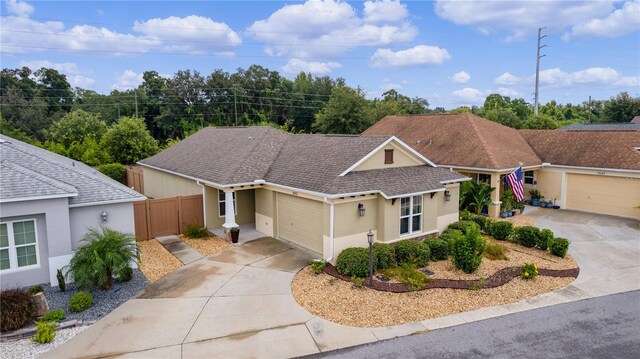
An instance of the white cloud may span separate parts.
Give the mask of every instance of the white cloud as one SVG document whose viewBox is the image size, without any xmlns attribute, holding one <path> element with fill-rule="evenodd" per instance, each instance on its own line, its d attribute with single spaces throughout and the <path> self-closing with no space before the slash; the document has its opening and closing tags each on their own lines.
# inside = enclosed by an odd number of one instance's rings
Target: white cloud
<svg viewBox="0 0 640 359">
<path fill-rule="evenodd" d="M 519 97 L 523 95 L 518 91 L 513 89 L 501 87 L 495 90 L 495 92 L 503 96 L 514 97 Z"/>
<path fill-rule="evenodd" d="M 483 103 L 487 95 L 485 92 L 478 90 L 474 88 L 467 87 L 460 90 L 453 91 L 450 95 L 453 102 L 458 103 L 462 105 L 475 105 Z"/>
<path fill-rule="evenodd" d="M 13 15 L 22 16 L 28 16 L 34 12 L 34 7 L 26 2 L 15 0 L 7 0 L 6 3 L 8 13 Z"/>
<path fill-rule="evenodd" d="M 566 41 L 576 38 L 587 37 L 602 37 L 611 38 L 624 35 L 636 31 L 640 30 L 640 1 L 629 1 L 625 2 L 622 8 L 616 10 L 602 18 L 593 18 L 588 21 L 574 25 L 569 33 L 565 33 L 562 38 Z"/>
<path fill-rule="evenodd" d="M 399 0 L 383 0 L 379 1 L 364 1 L 364 20 L 369 23 L 382 22 L 396 22 L 405 19 L 409 14 L 405 5 L 401 4 Z"/>
<path fill-rule="evenodd" d="M 88 89 L 92 88 L 95 84 L 96 83 L 95 79 L 91 78 L 81 75 L 70 75 L 72 76 L 67 76 L 67 79 L 72 87 L 79 87 L 84 89 Z"/>
<path fill-rule="evenodd" d="M 33 60 L 29 61 L 21 61 L 19 64 L 20 67 L 24 66 L 28 67 L 33 71 L 43 68 L 49 68 L 53 69 L 67 76 L 67 80 L 72 87 L 78 87 L 86 89 L 91 88 L 96 82 L 94 79 L 86 76 L 77 64 L 69 62 L 61 63 L 56 63 L 46 60 Z"/>
<path fill-rule="evenodd" d="M 551 31 L 559 31 L 576 24 L 581 24 L 590 20 L 604 17 L 613 12 L 615 1 L 594 1 L 590 0 L 580 1 L 551 0 L 547 1 L 464 1 L 438 0 L 435 6 L 435 11 L 438 16 L 460 25 L 475 26 L 482 34 L 488 34 L 497 31 L 506 31 L 511 34 L 506 39 L 511 40 L 521 39 L 526 36 L 535 34 L 538 27 L 545 26 Z"/>
<path fill-rule="evenodd" d="M 431 46 L 419 45 L 412 48 L 395 52 L 390 49 L 379 49 L 371 56 L 371 66 L 376 68 L 391 67 L 422 66 L 429 65 L 438 65 L 451 58 L 447 50 L 442 48 Z"/>
<path fill-rule="evenodd" d="M 452 80 L 454 83 L 458 83 L 463 84 L 467 83 L 470 79 L 471 78 L 469 74 L 465 71 L 461 71 L 457 73 L 456 73 L 452 76 Z"/>
<path fill-rule="evenodd" d="M 127 69 L 121 74 L 116 78 L 116 83 L 111 88 L 122 91 L 131 89 L 136 88 L 139 84 L 143 82 L 143 73 L 137 73 L 131 70 Z"/>
<path fill-rule="evenodd" d="M 309 0 L 302 4 L 285 5 L 270 15 L 267 19 L 255 21 L 247 30 L 248 35 L 266 44 L 265 51 L 269 56 L 288 56 L 300 58 L 319 56 L 335 56 L 340 55 L 353 48 L 364 46 L 383 46 L 395 43 L 411 41 L 417 34 L 417 29 L 407 22 L 374 24 L 366 23 L 364 19 L 358 16 L 356 11 L 349 3 L 331 0 Z"/>
<path fill-rule="evenodd" d="M 615 69 L 608 67 L 592 67 L 586 69 L 569 73 L 565 72 L 558 68 L 547 69 L 540 72 L 540 81 L 541 85 L 556 87 L 569 87 L 579 85 L 584 85 L 597 86 L 595 85 L 618 87 L 636 87 L 640 85 L 640 76 L 624 76 Z M 532 74 L 531 79 L 534 79 Z"/>
<path fill-rule="evenodd" d="M 494 83 L 500 85 L 513 85 L 517 84 L 521 82 L 521 78 L 518 77 L 508 72 L 506 72 L 495 79 L 494 78 Z"/>
<path fill-rule="evenodd" d="M 283 72 L 289 74 L 296 75 L 302 72 L 310 73 L 315 74 L 325 74 L 330 73 L 333 69 L 341 67 L 341 64 L 334 62 L 309 62 L 295 58 L 293 58 L 282 68 Z"/>
<path fill-rule="evenodd" d="M 122 33 L 105 28 L 81 24 L 67 29 L 62 21 L 36 21 L 28 17 L 6 16 L 0 24 L 1 52 L 20 54 L 43 51 L 49 48 L 68 50 L 93 51 L 110 55 L 117 55 L 129 52 L 141 53 L 155 51 L 195 54 L 220 54 L 227 57 L 231 49 L 241 44 L 241 38 L 228 25 L 214 21 L 209 18 L 198 16 L 189 16 L 181 18 L 172 16 L 164 19 L 153 19 L 133 23 L 133 33 Z"/>
</svg>

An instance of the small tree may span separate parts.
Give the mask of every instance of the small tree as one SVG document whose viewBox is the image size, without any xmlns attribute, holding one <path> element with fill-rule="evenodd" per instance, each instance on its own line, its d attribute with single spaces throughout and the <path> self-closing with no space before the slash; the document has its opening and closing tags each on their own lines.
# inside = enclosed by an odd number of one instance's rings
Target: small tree
<svg viewBox="0 0 640 359">
<path fill-rule="evenodd" d="M 478 215 L 481 214 L 483 208 L 491 204 L 492 203 L 491 194 L 495 189 L 484 184 L 471 181 L 464 182 L 461 191 L 461 209 L 466 209 Z"/>
<path fill-rule="evenodd" d="M 138 257 L 138 250 L 136 241 L 133 235 L 120 232 L 102 226 L 99 230 L 95 229 L 90 229 L 84 236 L 82 240 L 83 244 L 80 248 L 78 248 L 70 262 L 68 271 L 72 274 L 74 282 L 78 287 L 90 287 L 94 286 L 106 291 L 111 288 L 113 283 L 113 274 L 119 273 L 125 268 L 130 266 L 130 262 Z"/>
<path fill-rule="evenodd" d="M 147 129 L 145 123 L 142 119 L 138 118 L 123 117 L 104 134 L 102 142 L 103 145 L 111 156 L 113 161 L 124 164 L 130 164 L 152 155 L 158 151 L 158 143 L 151 135 Z"/>
<path fill-rule="evenodd" d="M 105 122 L 101 119 L 99 115 L 92 114 L 80 109 L 77 109 L 67 114 L 59 120 L 53 123 L 46 132 L 46 139 L 63 144 L 67 149 L 73 142 L 82 143 L 88 136 L 98 142 L 107 130 Z"/>
</svg>

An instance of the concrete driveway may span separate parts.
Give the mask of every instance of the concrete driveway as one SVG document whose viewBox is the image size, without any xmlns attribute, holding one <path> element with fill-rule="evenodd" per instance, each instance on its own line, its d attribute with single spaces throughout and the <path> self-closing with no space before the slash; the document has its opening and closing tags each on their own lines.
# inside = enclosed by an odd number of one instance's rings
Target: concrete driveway
<svg viewBox="0 0 640 359">
<path fill-rule="evenodd" d="M 65 344 L 45 354 L 45 358 L 104 357 L 143 358 L 234 358 L 247 357 L 274 358 L 295 357 L 423 332 L 582 299 L 640 289 L 640 232 L 637 221 L 574 212 L 528 207 L 526 214 L 535 216 L 539 227 L 552 229 L 556 235 L 572 240 L 570 252 L 577 260 L 581 268 L 580 276 L 570 285 L 553 292 L 517 302 L 398 326 L 374 328 L 355 328 L 339 325 L 314 316 L 298 305 L 291 293 L 291 282 L 296 272 L 317 255 L 288 243 L 271 238 L 263 238 L 226 251 L 215 256 L 203 258 L 181 268 L 149 286 L 135 298 L 128 301 Z"/>
</svg>

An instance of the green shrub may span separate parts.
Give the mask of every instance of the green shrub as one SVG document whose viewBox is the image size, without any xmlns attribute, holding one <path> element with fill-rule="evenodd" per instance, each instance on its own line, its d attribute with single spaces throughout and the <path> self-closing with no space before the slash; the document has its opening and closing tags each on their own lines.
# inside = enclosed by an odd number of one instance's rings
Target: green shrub
<svg viewBox="0 0 640 359">
<path fill-rule="evenodd" d="M 117 277 L 118 282 L 126 282 L 130 281 L 133 277 L 133 269 L 129 266 L 128 266 L 121 269 L 118 274 L 118 279 Z"/>
<path fill-rule="evenodd" d="M 427 284 L 428 278 L 425 274 L 417 270 L 416 270 L 415 266 L 405 264 L 400 266 L 388 269 L 382 272 L 384 275 L 391 278 L 394 278 L 400 282 L 406 284 L 410 286 L 412 290 L 418 290 L 422 289 Z"/>
<path fill-rule="evenodd" d="M 374 265 L 377 270 L 381 270 L 393 267 L 395 267 L 397 264 L 395 257 L 394 249 L 390 246 L 386 244 L 382 243 L 374 243 L 372 247 L 374 261 Z"/>
<path fill-rule="evenodd" d="M 125 167 L 121 164 L 117 163 L 112 163 L 108 164 L 104 164 L 99 166 L 98 171 L 115 180 L 119 182 L 123 182 L 125 178 L 126 171 Z"/>
<path fill-rule="evenodd" d="M 497 221 L 491 224 L 491 235 L 495 238 L 499 240 L 506 240 L 512 235 L 513 231 L 513 227 L 510 222 L 502 221 Z"/>
<path fill-rule="evenodd" d="M 32 295 L 43 292 L 44 290 L 42 286 L 40 285 L 34 285 L 28 289 L 28 293 Z"/>
<path fill-rule="evenodd" d="M 134 235 L 119 232 L 102 226 L 100 230 L 91 229 L 84 235 L 81 246 L 76 251 L 69 264 L 69 271 L 72 275 L 76 287 L 90 287 L 94 286 L 104 290 L 108 290 L 112 287 L 114 274 L 119 274 L 125 267 L 129 267 L 131 261 L 138 258 L 138 250 Z"/>
<path fill-rule="evenodd" d="M 549 250 L 551 254 L 560 257 L 564 258 L 566 255 L 569 247 L 570 241 L 564 238 L 555 238 L 549 242 Z"/>
<path fill-rule="evenodd" d="M 498 244 L 487 244 L 484 249 L 483 255 L 487 258 L 491 260 L 506 260 L 509 259 L 505 256 L 506 248 L 504 245 Z"/>
<path fill-rule="evenodd" d="M 394 245 L 394 249 L 396 261 L 400 265 L 406 264 L 410 265 L 414 265 L 418 267 L 423 267 L 427 265 L 430 257 L 430 252 L 429 248 L 425 243 L 412 240 L 401 240 Z"/>
<path fill-rule="evenodd" d="M 526 263 L 522 265 L 521 270 L 521 278 L 527 280 L 533 279 L 538 275 L 538 271 L 537 266 L 535 263 L 529 264 Z"/>
<path fill-rule="evenodd" d="M 326 260 L 322 259 L 312 259 L 309 264 L 316 274 L 320 274 L 326 266 L 327 262 Z"/>
<path fill-rule="evenodd" d="M 449 243 L 444 240 L 436 238 L 437 239 L 429 239 L 424 241 L 428 246 L 430 250 L 430 259 L 434 261 L 443 260 L 447 259 L 449 255 Z"/>
<path fill-rule="evenodd" d="M 553 240 L 554 236 L 553 232 L 549 229 L 542 229 L 539 234 L 538 237 L 535 247 L 542 250 L 547 250 L 550 241 Z"/>
<path fill-rule="evenodd" d="M 42 321 L 38 322 L 35 322 L 37 326 L 37 330 L 34 337 L 32 337 L 32 341 L 37 343 L 44 344 L 53 341 L 56 335 L 55 330 L 56 322 L 47 322 Z"/>
<path fill-rule="evenodd" d="M 353 276 L 363 278 L 369 276 L 369 259 L 368 248 L 352 247 L 343 250 L 338 256 L 336 263 L 336 269 L 340 274 L 353 277 Z M 374 264 L 374 272 L 375 270 L 375 262 Z"/>
<path fill-rule="evenodd" d="M 514 235 L 517 243 L 522 245 L 526 247 L 534 247 L 539 240 L 540 231 L 537 227 L 531 226 L 525 226 L 521 227 L 514 228 Z"/>
<path fill-rule="evenodd" d="M 186 227 L 186 228 L 184 232 L 184 235 L 189 238 L 203 238 L 208 237 L 212 234 L 208 231 L 206 227 L 200 227 L 199 225 L 195 224 L 191 224 Z"/>
<path fill-rule="evenodd" d="M 57 279 L 58 285 L 60 292 L 65 292 L 66 290 L 66 285 L 65 278 L 61 269 L 57 269 L 57 273 L 56 277 Z"/>
<path fill-rule="evenodd" d="M 0 292 L 0 331 L 4 332 L 16 330 L 21 328 L 28 324 L 34 316 L 34 308 L 31 300 L 31 296 L 28 292 L 21 289 L 8 289 Z"/>
<path fill-rule="evenodd" d="M 483 232 L 488 233 L 490 232 L 490 226 L 493 221 L 489 218 L 485 216 L 479 215 L 474 215 L 471 220 L 477 224 Z"/>
<path fill-rule="evenodd" d="M 358 277 L 356 276 L 352 276 L 351 279 L 352 283 L 353 281 L 354 286 L 358 288 L 362 288 L 363 284 L 364 284 L 365 278 Z"/>
<path fill-rule="evenodd" d="M 57 309 L 53 309 L 49 311 L 44 315 L 39 319 L 43 322 L 59 322 L 65 319 L 66 318 L 66 314 L 64 310 L 59 308 Z"/>
<path fill-rule="evenodd" d="M 471 219 L 475 216 L 473 214 L 466 210 L 463 210 L 459 212 L 459 219 L 460 221 L 464 221 L 473 220 Z"/>
<path fill-rule="evenodd" d="M 448 229 L 444 231 L 436 238 L 443 240 L 448 243 L 450 243 L 452 239 L 457 238 L 463 235 L 463 233 L 458 230 Z"/>
<path fill-rule="evenodd" d="M 79 291 L 70 298 L 69 303 L 69 307 L 72 312 L 78 312 L 76 313 L 82 312 L 92 306 L 93 302 L 93 296 L 89 292 L 83 291 Z"/>
<path fill-rule="evenodd" d="M 450 244 L 451 258 L 452 263 L 459 269 L 467 273 L 473 273 L 478 268 L 482 261 L 482 255 L 485 245 L 485 241 L 480 234 L 480 230 L 476 227 L 469 227 L 466 234 L 452 240 Z"/>
<path fill-rule="evenodd" d="M 480 227 L 476 222 L 469 220 L 465 220 L 467 221 L 460 221 L 449 224 L 448 229 L 458 230 L 462 232 L 463 234 L 466 233 L 467 229 L 470 227 L 474 227 L 480 229 Z"/>
</svg>

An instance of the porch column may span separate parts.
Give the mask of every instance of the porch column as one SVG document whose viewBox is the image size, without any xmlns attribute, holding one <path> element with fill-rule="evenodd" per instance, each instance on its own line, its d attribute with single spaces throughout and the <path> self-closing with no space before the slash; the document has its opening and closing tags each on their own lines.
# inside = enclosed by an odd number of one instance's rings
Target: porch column
<svg viewBox="0 0 640 359">
<path fill-rule="evenodd" d="M 500 176 L 499 172 L 494 174 L 491 174 L 490 187 L 495 188 L 491 195 L 492 204 L 488 206 L 488 213 L 489 217 L 498 217 L 500 212 L 500 207 L 501 203 L 500 198 Z"/>
<path fill-rule="evenodd" d="M 225 196 L 225 222 L 223 226 L 226 230 L 234 227 L 238 227 L 235 218 L 235 211 L 233 198 L 234 190 L 224 190 Z"/>
</svg>

